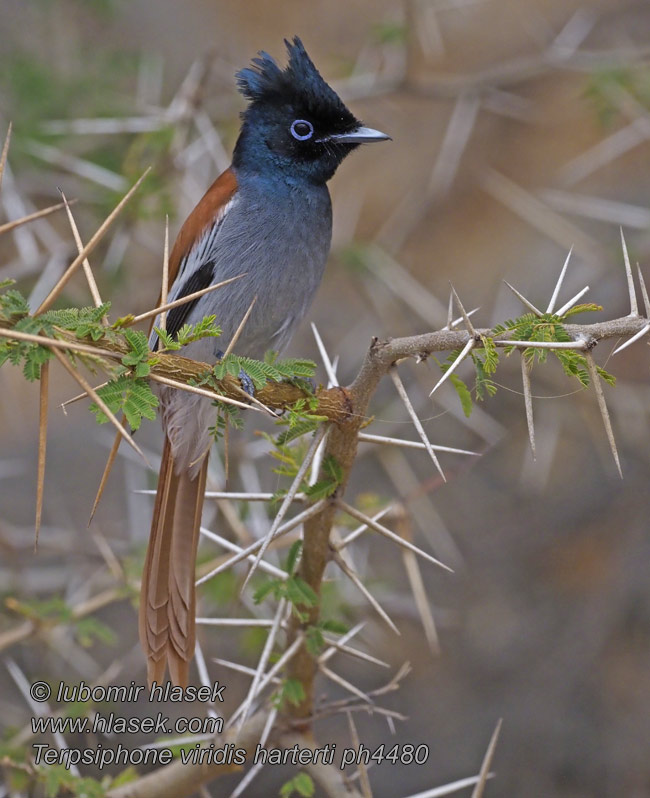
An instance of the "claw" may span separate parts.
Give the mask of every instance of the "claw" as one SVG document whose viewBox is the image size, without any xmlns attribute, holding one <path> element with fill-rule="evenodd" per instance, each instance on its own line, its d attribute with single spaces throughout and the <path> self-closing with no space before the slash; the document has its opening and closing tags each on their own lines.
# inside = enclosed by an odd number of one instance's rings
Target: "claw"
<svg viewBox="0 0 650 798">
<path fill-rule="evenodd" d="M 255 396 L 255 389 L 254 384 L 249 375 L 242 369 L 241 369 L 239 373 L 239 378 L 243 389 L 247 394 L 251 396 Z"/>
</svg>

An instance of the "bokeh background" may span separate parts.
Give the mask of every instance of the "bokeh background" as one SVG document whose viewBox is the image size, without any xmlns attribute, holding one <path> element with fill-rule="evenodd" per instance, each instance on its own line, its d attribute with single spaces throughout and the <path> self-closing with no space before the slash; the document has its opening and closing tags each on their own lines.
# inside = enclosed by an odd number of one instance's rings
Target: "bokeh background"
<svg viewBox="0 0 650 798">
<path fill-rule="evenodd" d="M 166 212 L 172 235 L 213 178 L 228 164 L 242 106 L 232 76 L 261 48 L 283 59 L 282 39 L 299 33 L 319 68 L 366 123 L 390 133 L 394 142 L 354 153 L 332 181 L 336 236 L 326 278 L 308 320 L 316 323 L 344 384 L 353 377 L 371 337 L 413 334 L 444 326 L 450 279 L 482 327 L 519 315 L 523 309 L 502 282 L 507 279 L 539 306 L 545 306 L 570 247 L 573 251 L 562 295 L 564 302 L 588 284 L 587 299 L 605 307 L 593 321 L 629 313 L 619 229 L 622 225 L 633 260 L 649 273 L 650 232 L 650 6 L 623 0 L 360 0 L 356 3 L 200 0 L 0 0 L 0 134 L 13 119 L 14 134 L 0 200 L 1 222 L 58 201 L 58 186 L 78 201 L 73 211 L 84 240 L 148 164 L 153 174 L 91 259 L 101 290 L 118 315 L 149 309 L 158 294 Z M 407 659 L 414 670 L 387 704 L 408 716 L 392 734 L 381 717 L 359 717 L 360 738 L 370 746 L 391 740 L 428 743 L 432 753 L 425 767 L 383 765 L 369 772 L 376 798 L 393 798 L 475 774 L 498 718 L 505 720 L 486 795 L 567 798 L 650 795 L 649 387 L 647 346 L 643 340 L 609 361 L 615 342 L 599 345 L 595 357 L 618 377 L 616 389 L 606 388 L 625 479 L 616 472 L 593 393 L 565 377 L 554 362 L 533 369 L 538 458 L 533 462 L 528 444 L 518 363 L 504 362 L 497 373 L 498 392 L 466 418 L 450 385 L 427 397 L 440 372 L 435 363 L 402 365 L 401 373 L 432 442 L 481 451 L 481 458 L 444 455 L 448 484 L 441 484 L 424 453 L 388 447 L 362 449 L 348 495 L 370 505 L 396 500 L 404 507 L 416 541 L 456 569 L 453 577 L 423 563 L 422 573 L 440 644 L 428 644 L 401 557 L 371 535 L 355 552 L 355 563 L 403 632 L 398 640 L 372 614 L 352 587 L 336 583 L 326 589 L 329 603 L 346 621 L 368 616 L 360 644 L 396 669 Z M 31 742 L 24 729 L 31 712 L 18 685 L 19 677 L 127 683 L 144 679 L 134 606 L 119 584 L 137 577 L 148 532 L 151 499 L 133 491 L 153 487 L 155 479 L 125 447 L 92 527 L 85 524 L 112 437 L 78 402 L 63 415 L 57 405 L 77 392 L 74 383 L 54 369 L 43 529 L 37 554 L 32 553 L 39 390 L 7 365 L 0 375 L 0 612 L 0 722 L 5 740 Z M 13 276 L 37 303 L 77 251 L 63 215 L 55 215 L 0 238 L 0 279 Z M 261 636 L 205 627 L 200 639 L 210 678 L 227 682 L 233 709 L 248 680 L 211 661 L 215 656 L 255 664 Z M 278 480 L 251 427 L 233 441 L 232 488 L 275 489 Z M 371 433 L 417 438 L 391 383 L 376 395 Z M 205 521 L 228 536 L 264 529 L 263 509 L 209 506 Z M 239 574 L 213 583 L 203 594 L 203 615 L 247 614 L 237 602 Z M 367 690 L 385 683 L 387 673 L 337 656 L 337 671 Z M 291 345 L 292 354 L 320 359 L 307 322 Z M 349 745 L 344 718 L 319 725 L 319 738 Z M 64 612 L 96 600 L 95 624 L 80 629 Z M 153 423 L 137 434 L 153 463 L 160 448 L 160 429 Z M 266 770 L 245 794 L 272 795 L 283 778 Z M 69 287 L 67 303 L 89 303 L 82 276 Z M 34 614 L 63 620 L 20 634 Z M 218 782 L 205 794 L 227 795 L 237 782 Z M 221 553 L 206 542 L 200 557 L 210 561 Z M 318 686 L 332 698 L 345 693 L 324 681 Z M 220 466 L 214 457 L 213 485 L 220 483 Z"/>
</svg>

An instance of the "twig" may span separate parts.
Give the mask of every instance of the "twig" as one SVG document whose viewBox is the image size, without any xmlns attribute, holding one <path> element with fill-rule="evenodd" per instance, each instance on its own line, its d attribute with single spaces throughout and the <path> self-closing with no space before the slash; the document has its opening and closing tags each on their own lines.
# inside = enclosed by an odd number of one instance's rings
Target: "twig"
<svg viewBox="0 0 650 798">
<path fill-rule="evenodd" d="M 621 242 L 623 251 L 628 290 L 630 301 L 630 316 L 639 316 L 638 307 L 631 266 L 629 258 L 629 255 L 622 227 L 620 229 Z"/>
<path fill-rule="evenodd" d="M 521 358 L 521 366 L 523 389 L 525 405 L 526 418 L 533 460 L 536 458 L 536 451 L 532 399 L 530 376 L 532 364 L 528 362 L 522 351 Z"/>
<path fill-rule="evenodd" d="M 383 535 L 404 548 L 409 549 L 419 556 L 438 566 L 452 573 L 453 569 L 443 563 L 416 546 L 410 542 L 405 540 L 395 533 L 381 524 L 366 515 L 341 499 L 336 499 L 337 506 L 349 515 L 366 524 L 371 528 Z"/>
<path fill-rule="evenodd" d="M 508 282 L 509 281 L 503 280 L 504 284 L 516 295 L 524 305 L 538 317 L 540 317 L 543 315 L 541 311 Z"/>
<path fill-rule="evenodd" d="M 476 337 L 476 331 L 474 328 L 469 315 L 465 309 L 461 300 L 453 285 L 450 282 L 451 291 L 453 295 L 455 301 L 465 323 L 466 328 L 470 336 Z"/>
<path fill-rule="evenodd" d="M 93 388 L 87 381 L 68 361 L 57 349 L 53 349 L 55 356 L 68 372 L 89 395 L 116 428 L 120 434 L 126 441 L 141 457 L 149 468 L 150 466 L 148 460 L 140 448 L 135 442 L 132 437 Z"/>
<path fill-rule="evenodd" d="M 330 359 L 316 325 L 312 321 L 311 328 L 329 380 L 332 386 L 338 386 L 338 380 Z"/>
<path fill-rule="evenodd" d="M 39 391 L 39 428 L 38 451 L 37 482 L 35 533 L 34 549 L 37 550 L 41 524 L 44 489 L 44 480 L 46 457 L 48 414 L 49 382 L 49 362 L 44 362 L 41 367 L 41 371 Z"/>
<path fill-rule="evenodd" d="M 161 308 L 165 306 L 168 300 L 169 284 L 169 215 L 165 214 L 165 233 L 164 240 L 163 263 L 162 273 L 161 294 L 160 300 Z M 160 313 L 159 325 L 161 330 L 166 332 L 167 311 L 163 309 Z"/>
<path fill-rule="evenodd" d="M 637 269 L 639 281 L 643 298 L 646 318 L 650 318 L 650 300 L 641 268 L 637 261 Z"/>
<path fill-rule="evenodd" d="M 621 479 L 623 478 L 621 466 L 609 414 L 607 407 L 601 382 L 593 356 L 589 350 L 585 354 L 592 384 L 594 388 L 609 444 Z"/>
<path fill-rule="evenodd" d="M 240 322 L 228 346 L 221 359 L 224 360 L 231 354 L 249 318 L 257 299 L 257 295 L 256 294 Z"/>
<path fill-rule="evenodd" d="M 296 493 L 301 485 L 306 473 L 320 443 L 327 431 L 327 425 L 321 425 L 321 428 L 315 432 L 310 446 L 286 495 L 269 531 L 265 537 L 253 563 L 244 581 L 241 591 L 243 593 L 251 577 L 258 565 L 269 544 L 279 529 L 280 525 L 290 506 Z"/>
<path fill-rule="evenodd" d="M 479 779 L 472 793 L 472 798 L 482 798 L 493 757 L 495 752 L 498 739 L 502 724 L 502 719 L 499 719 L 493 733 L 484 757 L 479 774 Z"/>
<path fill-rule="evenodd" d="M 365 433 L 360 432 L 357 437 L 360 442 L 364 442 L 425 450 L 427 446 L 422 442 Z M 476 452 L 457 448 L 434 444 L 430 444 L 435 451 L 465 455 L 480 456 L 480 452 Z"/>
<path fill-rule="evenodd" d="M 100 307 L 103 303 L 89 262 L 86 256 L 82 262 L 82 265 L 86 278 L 92 298 L 96 307 Z M 61 189 L 60 192 L 65 207 L 66 212 L 77 248 L 80 255 L 83 251 L 83 245 L 73 216 L 67 198 Z M 107 324 L 107 320 L 104 316 L 101 323 Z"/>
<path fill-rule="evenodd" d="M 197 580 L 196 584 L 197 586 L 212 578 L 253 554 L 261 548 L 266 538 L 257 541 L 246 548 L 231 558 Z M 324 499 L 311 505 L 305 510 L 282 525 L 278 527 L 273 537 L 274 539 L 290 531 L 312 516 L 318 514 L 326 503 Z"/>
<path fill-rule="evenodd" d="M 283 597 L 279 602 L 272 626 L 265 642 L 255 674 L 248 693 L 241 707 L 241 719 L 238 726 L 238 730 L 241 730 L 242 725 L 245 723 L 253 701 L 257 693 L 257 689 L 273 649 L 279 628 L 284 616 L 287 602 Z M 232 717 L 231 722 L 236 718 Z"/>
<path fill-rule="evenodd" d="M 372 798 L 372 792 L 368 776 L 367 768 L 362 758 L 360 758 L 358 771 L 360 776 L 361 787 L 364 798 Z M 351 738 L 353 748 L 358 751 L 360 746 L 360 742 L 357 730 L 351 713 L 348 710 L 347 715 Z"/>
<path fill-rule="evenodd" d="M 45 217 L 65 207 L 65 203 L 61 202 L 21 217 L 0 225 L 0 235 L 11 231 L 16 228 L 40 218 Z M 70 200 L 69 205 L 74 204 L 77 200 Z"/>
<path fill-rule="evenodd" d="M 241 274 L 236 276 L 199 290 L 168 303 L 164 302 L 159 306 L 136 316 L 129 322 L 129 326 L 155 316 L 159 314 L 166 315 L 167 311 L 191 302 L 200 297 L 242 278 L 246 274 Z"/>
<path fill-rule="evenodd" d="M 650 323 L 648 323 L 640 330 L 636 334 L 616 348 L 612 353 L 612 356 L 618 353 L 626 348 L 631 345 L 646 334 L 650 329 Z"/>
<path fill-rule="evenodd" d="M 122 438 L 121 434 L 118 432 L 115 436 L 100 482 L 92 507 L 88 522 L 88 527 L 91 524 L 102 496 L 117 455 Z M 126 420 L 122 415 L 122 424 Z"/>
<path fill-rule="evenodd" d="M 5 167 L 7 160 L 12 131 L 12 122 L 9 123 L 2 150 L 0 157 L 0 188 L 2 185 L 2 181 Z"/>
<path fill-rule="evenodd" d="M 407 798 L 441 798 L 464 789 L 464 788 L 475 785 L 479 782 L 481 776 L 475 776 L 462 779 L 434 788 L 408 796 Z M 486 778 L 492 778 L 494 774 L 488 773 Z"/>
<path fill-rule="evenodd" d="M 563 266 L 549 303 L 546 313 L 549 314 L 553 313 L 553 312 L 564 278 L 573 250 L 573 245 L 568 254 Z"/>
<path fill-rule="evenodd" d="M 571 299 L 556 312 L 556 315 L 560 317 L 564 315 L 589 289 L 589 286 L 586 286 L 580 291 Z"/>
<path fill-rule="evenodd" d="M 213 540 L 221 545 L 228 550 L 237 554 L 241 554 L 245 551 L 239 546 L 211 531 L 204 527 L 200 527 L 200 533 L 209 539 Z M 285 571 L 261 559 L 258 565 L 260 569 L 265 571 L 280 579 L 285 580 L 289 577 Z M 254 556 L 250 554 L 246 557 L 250 562 L 254 561 Z"/>
<path fill-rule="evenodd" d="M 430 392 L 429 396 L 433 395 L 433 394 L 447 378 L 449 378 L 454 371 L 462 362 L 476 344 L 476 340 L 472 337 L 470 337 L 458 356 L 450 366 L 446 370 Z"/>
<path fill-rule="evenodd" d="M 37 309 L 36 315 L 48 310 L 58 297 L 69 280 L 88 255 L 93 251 L 108 229 L 138 188 L 149 172 L 152 167 L 148 167 L 141 176 L 104 221 L 82 250 L 70 265 Z"/>
<path fill-rule="evenodd" d="M 346 576 L 351 580 L 380 616 L 388 625 L 395 634 L 400 635 L 399 630 L 392 620 L 379 603 L 365 586 L 356 572 L 349 566 L 338 552 L 334 552 L 333 559 Z"/>
<path fill-rule="evenodd" d="M 390 371 L 390 375 L 397 390 L 427 451 L 443 480 L 446 482 L 446 478 L 420 420 L 410 400 L 399 375 L 395 367 Z"/>
<path fill-rule="evenodd" d="M 150 379 L 165 385 L 219 401 L 224 403 L 233 405 L 243 409 L 252 410 L 259 412 L 263 412 L 257 406 L 251 405 L 218 393 L 216 391 L 202 388 L 171 379 L 152 373 Z"/>
</svg>

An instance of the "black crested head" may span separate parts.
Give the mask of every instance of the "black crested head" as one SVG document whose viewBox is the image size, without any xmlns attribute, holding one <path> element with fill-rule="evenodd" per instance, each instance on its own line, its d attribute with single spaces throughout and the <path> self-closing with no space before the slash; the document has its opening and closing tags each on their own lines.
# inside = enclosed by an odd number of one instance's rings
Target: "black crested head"
<svg viewBox="0 0 650 798">
<path fill-rule="evenodd" d="M 259 172 L 282 172 L 287 179 L 304 179 L 321 184 L 331 177 L 344 157 L 361 143 L 389 138 L 383 134 L 364 127 L 321 76 L 298 37 L 291 42 L 285 40 L 289 58 L 287 66 L 282 70 L 268 53 L 262 52 L 253 61 L 253 65 L 238 72 L 236 77 L 239 90 L 250 102 L 242 117 L 242 130 L 235 149 L 233 164 L 237 169 Z"/>
<path fill-rule="evenodd" d="M 262 52 L 253 61 L 254 66 L 243 69 L 236 74 L 239 91 L 251 101 L 251 105 L 291 104 L 300 107 L 318 117 L 329 118 L 342 127 L 354 128 L 360 123 L 347 108 L 333 89 L 325 82 L 307 53 L 301 40 L 296 36 L 292 42 L 285 40 L 289 58 L 287 66 L 283 71 L 268 53 Z"/>
</svg>

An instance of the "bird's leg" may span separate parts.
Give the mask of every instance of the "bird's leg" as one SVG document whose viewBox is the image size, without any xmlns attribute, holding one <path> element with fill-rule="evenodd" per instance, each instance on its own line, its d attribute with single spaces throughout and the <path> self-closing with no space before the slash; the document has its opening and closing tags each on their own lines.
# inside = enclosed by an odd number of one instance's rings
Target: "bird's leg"
<svg viewBox="0 0 650 798">
<path fill-rule="evenodd" d="M 241 369 L 238 376 L 240 380 L 242 389 L 250 396 L 253 397 L 255 396 L 255 389 L 254 384 L 252 380 L 248 374 L 242 369 Z"/>
<path fill-rule="evenodd" d="M 249 396 L 254 397 L 255 395 L 255 389 L 253 381 L 247 373 L 242 369 L 241 369 L 238 376 L 242 388 Z M 219 349 L 215 353 L 217 361 L 223 360 L 224 355 L 223 350 Z"/>
</svg>

